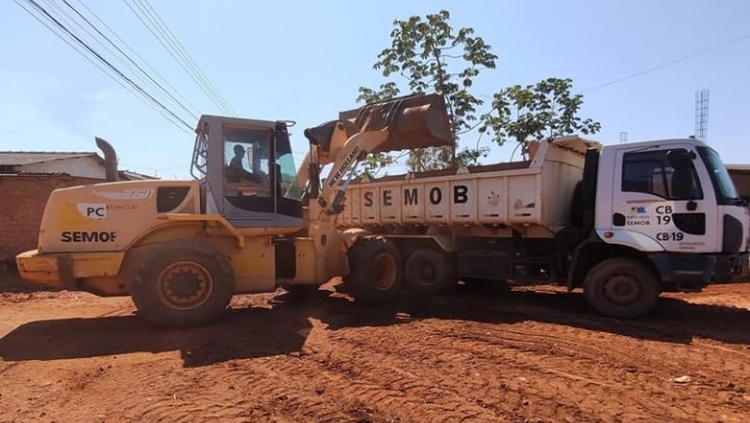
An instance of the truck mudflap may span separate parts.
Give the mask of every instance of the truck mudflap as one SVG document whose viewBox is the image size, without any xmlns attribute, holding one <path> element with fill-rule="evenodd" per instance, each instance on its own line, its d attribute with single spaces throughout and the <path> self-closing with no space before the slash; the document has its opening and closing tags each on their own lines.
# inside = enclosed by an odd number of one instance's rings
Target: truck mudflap
<svg viewBox="0 0 750 423">
<path fill-rule="evenodd" d="M 39 285 L 68 290 L 78 290 L 77 278 L 109 276 L 118 274 L 124 256 L 124 252 L 86 253 L 70 253 L 50 254 L 40 253 L 36 249 L 19 254 L 15 257 L 19 273 L 23 280 Z"/>
<path fill-rule="evenodd" d="M 656 267 L 662 281 L 663 291 L 690 292 L 698 292 L 711 283 L 727 283 L 736 282 L 748 279 L 749 272 L 748 267 L 748 254 L 691 254 L 669 253 L 653 253 L 648 255 Z"/>
</svg>

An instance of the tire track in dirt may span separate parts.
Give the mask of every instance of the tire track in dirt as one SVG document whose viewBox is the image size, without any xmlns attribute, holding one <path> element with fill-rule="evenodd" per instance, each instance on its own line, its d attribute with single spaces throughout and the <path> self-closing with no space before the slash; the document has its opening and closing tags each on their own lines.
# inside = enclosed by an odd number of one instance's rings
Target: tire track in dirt
<svg viewBox="0 0 750 423">
<path fill-rule="evenodd" d="M 357 354 L 348 354 L 344 357 L 339 356 L 337 345 L 336 352 L 329 349 L 302 356 L 296 366 L 290 366 L 288 360 L 264 360 L 252 363 L 254 371 L 263 370 L 267 377 L 259 383 L 268 385 L 261 388 L 262 397 L 284 399 L 286 409 L 303 409 L 311 416 L 315 416 L 314 421 L 327 422 L 356 421 L 362 419 L 369 421 L 384 421 L 389 419 L 390 410 L 396 410 L 415 401 L 406 397 L 405 393 L 393 388 L 390 382 L 395 379 L 408 378 L 415 387 L 423 382 L 397 368 L 379 368 L 375 378 L 367 377 L 373 370 L 369 359 L 362 360 Z M 453 411 L 441 405 L 437 413 L 422 414 L 424 421 L 459 421 L 468 416 L 476 415 L 478 413 L 465 413 L 457 417 Z M 383 377 L 382 370 L 394 371 L 397 375 L 380 381 Z M 271 378 L 278 382 L 269 386 L 266 381 Z M 303 397 L 300 393 L 317 396 L 317 398 Z M 348 414 L 330 410 L 348 410 Z M 418 401 L 425 401 L 424 397 Z"/>
<path fill-rule="evenodd" d="M 368 395 L 367 391 L 357 393 L 366 401 L 372 404 L 387 404 L 387 409 L 398 412 L 397 416 L 409 421 L 417 418 L 426 421 L 462 421 L 469 418 L 481 421 L 492 421 L 500 417 L 495 410 L 482 406 L 456 391 L 452 386 L 445 384 L 445 378 L 440 369 L 427 368 L 421 357 L 413 357 L 405 350 L 393 351 L 383 346 L 394 343 L 388 333 L 389 328 L 380 327 L 375 329 L 360 328 L 355 331 L 334 332 L 328 334 L 328 348 L 325 353 L 325 360 L 318 360 L 322 366 L 338 370 L 350 375 L 360 385 L 365 385 L 381 388 L 372 390 L 375 394 Z M 351 340 L 354 333 L 361 336 L 364 341 Z M 378 397 L 377 392 L 388 392 L 386 399 Z M 453 356 L 451 360 L 460 361 L 465 357 Z"/>
<path fill-rule="evenodd" d="M 511 417 L 506 413 L 498 414 L 498 410 L 468 398 L 446 383 L 446 379 L 441 370 L 427 367 L 420 357 L 413 357 L 403 351 L 384 351 L 383 345 L 389 343 L 388 328 L 379 327 L 375 329 L 359 328 L 355 331 L 349 330 L 328 333 L 324 349 L 310 358 L 314 360 L 324 369 L 346 376 L 343 387 L 339 388 L 344 396 L 353 398 L 379 410 L 393 412 L 395 417 L 407 421 L 434 421 L 438 422 L 459 421 L 496 421 L 500 418 Z M 360 334 L 365 341 L 359 342 L 349 339 L 354 332 Z M 454 355 L 451 360 L 459 361 L 465 358 Z"/>
<path fill-rule="evenodd" d="M 417 381 L 427 380 L 432 386 L 417 382 L 419 390 L 409 389 L 409 385 L 401 385 L 411 396 L 415 395 L 446 404 L 451 408 L 461 408 L 469 405 L 481 408 L 487 421 L 499 418 L 510 418 L 522 416 L 533 418 L 533 413 L 528 413 L 525 409 L 529 406 L 525 389 L 517 378 L 497 377 L 498 367 L 508 363 L 500 353 L 492 352 L 484 356 L 477 349 L 467 350 L 456 347 L 457 341 L 420 333 L 419 328 L 404 334 L 409 343 L 390 342 L 387 338 L 372 343 L 370 339 L 379 337 L 377 333 L 363 333 L 357 332 L 356 336 L 341 336 L 340 341 L 349 347 L 338 345 L 337 350 L 344 352 L 348 349 L 352 351 L 360 351 L 370 349 L 371 362 L 388 363 L 393 367 L 398 366 L 389 362 L 395 361 L 408 365 L 420 365 L 412 373 Z M 494 389 L 505 401 L 493 404 L 484 400 L 484 393 Z M 566 407 L 554 401 L 547 405 L 553 408 Z M 454 401 L 447 401 L 440 396 L 450 396 Z M 397 386 L 401 381 L 393 381 Z M 373 347 L 382 347 L 373 351 Z M 384 328 L 377 328 L 379 332 Z"/>
<path fill-rule="evenodd" d="M 649 343 L 637 342 L 634 348 L 621 352 L 620 344 L 627 345 L 631 342 L 621 342 L 613 349 L 612 336 L 589 336 L 595 341 L 609 347 L 593 347 L 586 343 L 586 335 L 578 334 L 571 339 L 579 339 L 580 344 L 567 341 L 562 337 L 550 337 L 549 327 L 543 327 L 544 333 L 535 333 L 533 328 L 512 338 L 503 335 L 492 337 L 490 333 L 504 333 L 499 328 L 470 322 L 459 329 L 454 325 L 448 325 L 448 330 L 436 330 L 442 322 L 429 321 L 427 334 L 422 334 L 417 324 L 412 331 L 414 336 L 409 343 L 385 343 L 392 352 L 407 356 L 412 353 L 418 361 L 431 360 L 436 363 L 454 362 L 461 357 L 471 357 L 470 364 L 482 373 L 491 373 L 493 367 L 499 365 L 523 380 L 525 389 L 532 389 L 524 374 L 542 375 L 541 381 L 544 385 L 538 394 L 544 399 L 544 392 L 549 392 L 550 384 L 559 384 L 556 395 L 546 397 L 547 406 L 558 406 L 569 392 L 573 394 L 570 399 L 574 405 L 581 392 L 600 392 L 593 397 L 609 398 L 608 406 L 612 405 L 613 399 L 624 411 L 631 403 L 649 411 L 649 415 L 640 414 L 640 419 L 662 414 L 665 418 L 674 413 L 673 401 L 679 400 L 674 394 L 673 377 L 681 375 L 686 370 L 678 365 L 657 360 L 652 362 L 640 360 L 644 353 L 633 353 Z M 693 421 L 696 412 L 705 407 L 703 403 L 688 404 L 678 416 L 685 421 Z M 579 415 L 579 411 L 586 410 L 589 418 L 596 417 L 596 400 L 591 408 L 579 403 L 576 409 L 570 407 L 568 417 Z M 355 348 L 365 348 L 370 344 L 368 340 L 358 340 L 355 336 L 347 341 L 355 343 Z M 502 386 L 508 379 L 488 378 L 484 385 Z M 638 386 L 651 386 L 649 394 L 638 390 Z M 701 357 L 699 353 L 687 353 L 687 357 Z M 410 345 L 420 345 L 419 350 L 410 349 Z M 689 386 L 681 389 L 696 391 L 695 387 Z M 503 391 L 494 391 L 492 395 L 503 395 Z M 601 378 L 609 374 L 613 376 L 612 380 Z M 446 382 L 455 385 L 459 380 Z M 423 354 L 426 348 L 431 354 Z M 398 339 L 403 339 L 403 332 Z"/>
<path fill-rule="evenodd" d="M 543 357 L 539 363 L 549 363 L 538 371 L 545 373 L 561 373 L 554 369 L 565 369 L 565 373 L 572 373 L 590 378 L 591 370 L 600 377 L 610 374 L 613 381 L 627 381 L 631 384 L 635 384 L 636 390 L 619 388 L 612 392 L 602 392 L 612 398 L 625 400 L 628 404 L 636 400 L 647 405 L 649 410 L 660 410 L 664 413 L 674 413 L 673 404 L 681 398 L 685 398 L 677 414 L 686 420 L 693 420 L 696 412 L 707 411 L 706 406 L 701 400 L 707 387 L 721 388 L 724 380 L 737 377 L 733 369 L 741 363 L 723 358 L 720 363 L 710 359 L 710 354 L 691 345 L 675 345 L 672 349 L 674 354 L 664 358 L 659 352 L 664 343 L 647 342 L 599 333 L 561 328 L 563 336 L 551 341 L 548 327 L 540 325 L 540 329 L 546 328 L 546 334 L 523 332 L 513 337 L 511 343 L 521 343 L 531 340 L 535 342 L 550 340 L 554 348 L 548 357 Z M 693 380 L 690 385 L 677 387 L 673 382 L 674 376 L 690 374 Z M 581 360 L 594 361 L 595 369 L 577 365 Z M 569 355 L 573 360 L 557 360 L 560 355 Z M 675 395 L 676 390 L 688 391 L 686 394 Z M 606 349 L 591 346 L 596 344 L 607 345 Z M 649 398 L 641 393 L 650 388 Z M 698 363 L 698 367 L 685 367 L 691 363 Z M 723 413 L 723 407 L 719 406 L 714 411 Z M 565 339 L 575 339 L 576 343 L 569 342 Z M 500 338 L 507 338 L 505 330 Z M 474 335 L 474 339 L 482 338 Z"/>
<path fill-rule="evenodd" d="M 145 383 L 155 392 L 169 390 L 145 405 L 134 396 L 129 395 L 116 407 L 124 409 L 126 414 L 139 421 L 169 421 L 184 422 L 195 421 L 197 415 L 202 419 L 221 421 L 247 421 L 248 417 L 265 421 L 294 422 L 304 421 L 329 422 L 357 421 L 334 399 L 317 394 L 315 384 L 326 384 L 326 379 L 321 382 L 318 374 L 313 374 L 301 368 L 299 358 L 283 356 L 237 361 L 218 367 L 175 370 L 181 377 L 178 383 L 174 382 L 174 375 L 168 379 L 172 381 L 168 387 L 156 381 L 159 377 L 146 378 Z M 246 392 L 252 392 L 252 398 L 247 398 Z M 168 393 L 174 391 L 174 397 Z"/>
</svg>

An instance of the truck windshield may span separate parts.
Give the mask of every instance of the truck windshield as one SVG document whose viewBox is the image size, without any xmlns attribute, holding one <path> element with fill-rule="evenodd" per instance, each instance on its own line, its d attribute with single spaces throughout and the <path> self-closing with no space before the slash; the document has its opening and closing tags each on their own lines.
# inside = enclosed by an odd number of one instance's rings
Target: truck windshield
<svg viewBox="0 0 750 423">
<path fill-rule="evenodd" d="M 714 150 L 710 148 L 701 146 L 697 148 L 700 155 L 706 166 L 711 178 L 714 187 L 717 193 L 717 200 L 720 205 L 735 205 L 743 203 L 737 193 L 735 186 L 718 153 Z"/>
</svg>

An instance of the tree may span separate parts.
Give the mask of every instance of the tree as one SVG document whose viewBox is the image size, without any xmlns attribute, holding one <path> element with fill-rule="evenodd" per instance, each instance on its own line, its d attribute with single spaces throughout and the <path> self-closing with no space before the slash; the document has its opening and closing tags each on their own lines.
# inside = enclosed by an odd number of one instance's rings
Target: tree
<svg viewBox="0 0 750 423">
<path fill-rule="evenodd" d="M 583 119 L 577 115 L 583 102 L 582 94 L 571 95 L 572 80 L 552 77 L 524 87 L 514 85 L 494 94 L 491 111 L 481 117 L 482 125 L 479 129 L 480 133 L 491 131 L 495 142 L 501 146 L 509 139 L 515 140 L 521 147 L 525 147 L 530 140 L 574 134 L 574 133 L 593 134 L 599 132 L 602 125 L 589 118 Z"/>
<path fill-rule="evenodd" d="M 396 20 L 391 34 L 391 46 L 380 53 L 373 68 L 381 70 L 384 77 L 400 76 L 404 78 L 410 92 L 422 93 L 431 90 L 444 95 L 455 140 L 453 147 L 420 149 L 409 152 L 407 164 L 411 171 L 420 171 L 467 164 L 488 153 L 488 149 L 467 149 L 460 152 L 456 151 L 460 135 L 474 128 L 478 119 L 475 111 L 484 102 L 469 92 L 475 78 L 485 69 L 494 69 L 497 56 L 492 53 L 490 47 L 479 37 L 475 37 L 473 28 L 453 29 L 448 23 L 450 16 L 448 11 L 442 10 L 436 14 L 429 14 L 425 17 L 413 16 L 406 20 Z M 383 84 L 376 90 L 360 86 L 357 101 L 369 102 L 388 99 L 398 96 L 401 91 L 397 82 L 390 81 Z M 387 155 L 378 155 L 369 164 L 369 170 L 381 169 L 394 157 Z"/>
</svg>

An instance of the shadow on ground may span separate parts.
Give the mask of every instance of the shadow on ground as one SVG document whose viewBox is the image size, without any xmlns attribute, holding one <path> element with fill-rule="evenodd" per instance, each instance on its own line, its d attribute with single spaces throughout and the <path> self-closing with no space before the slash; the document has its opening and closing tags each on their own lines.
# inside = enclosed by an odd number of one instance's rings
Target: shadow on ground
<svg viewBox="0 0 750 423">
<path fill-rule="evenodd" d="M 32 322 L 20 326 L 0 339 L 0 357 L 6 361 L 49 360 L 96 357 L 140 352 L 157 353 L 179 350 L 185 367 L 201 366 L 232 360 L 288 354 L 300 351 L 312 326 L 304 311 L 281 307 L 278 311 L 265 308 L 252 308 L 230 311 L 217 323 L 189 329 L 160 329 L 145 324 L 137 315 L 51 320 Z"/>
<path fill-rule="evenodd" d="M 725 343 L 750 345 L 750 310 L 743 308 L 704 304 L 696 304 L 673 298 L 660 298 L 657 307 L 650 316 L 638 319 L 619 319 L 600 316 L 591 310 L 580 292 L 547 291 L 543 292 L 524 289 L 504 292 L 479 293 L 460 290 L 450 295 L 426 298 L 404 295 L 397 301 L 388 305 L 364 306 L 334 298 L 329 306 L 314 313 L 333 330 L 348 327 L 402 324 L 411 320 L 432 318 L 470 321 L 501 324 L 512 324 L 523 321 L 533 321 L 611 333 L 635 338 L 675 343 L 690 343 L 695 337 L 711 339 Z"/>
<path fill-rule="evenodd" d="M 676 299 L 662 298 L 655 312 L 647 318 L 624 320 L 602 317 L 591 311 L 580 293 L 519 291 L 502 292 L 489 295 L 458 291 L 450 295 L 434 297 L 418 297 L 406 295 L 389 304 L 366 306 L 353 302 L 345 296 L 321 290 L 305 300 L 283 295 L 277 298 L 272 308 L 249 307 L 232 310 L 218 323 L 196 328 L 177 330 L 162 330 L 145 325 L 137 316 L 127 316 L 50 320 L 27 323 L 15 329 L 0 339 L 0 356 L 4 361 L 51 360 L 103 356 L 139 352 L 155 353 L 180 350 L 185 367 L 203 366 L 231 360 L 299 353 L 312 327 L 310 319 L 315 318 L 328 325 L 327 330 L 373 326 L 405 324 L 421 319 L 444 319 L 512 325 L 521 322 L 532 321 L 605 332 L 635 338 L 675 343 L 689 343 L 696 337 L 712 339 L 724 343 L 750 345 L 750 310 L 723 306 L 695 304 Z"/>
</svg>

